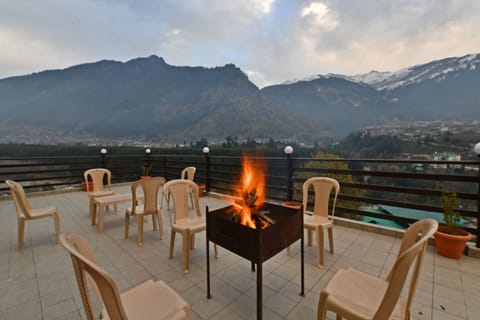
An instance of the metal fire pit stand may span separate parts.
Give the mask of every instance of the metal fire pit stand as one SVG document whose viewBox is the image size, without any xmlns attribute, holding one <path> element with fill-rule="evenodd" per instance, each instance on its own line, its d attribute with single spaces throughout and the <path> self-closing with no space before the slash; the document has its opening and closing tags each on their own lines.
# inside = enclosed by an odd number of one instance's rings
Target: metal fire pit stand
<svg viewBox="0 0 480 320">
<path fill-rule="evenodd" d="M 207 228 L 206 232 L 207 284 L 207 298 L 211 299 L 210 288 L 210 266 L 209 241 L 210 241 L 250 261 L 252 266 L 252 271 L 255 271 L 255 263 L 257 267 L 257 320 L 262 320 L 262 290 L 263 286 L 262 281 L 262 264 L 269 259 L 295 242 L 299 239 L 301 240 L 301 290 L 300 295 L 304 297 L 304 242 L 303 219 L 303 209 L 299 210 L 288 218 L 282 219 L 268 227 L 264 230 L 260 228 L 253 229 L 224 218 L 217 218 L 223 214 L 221 213 L 215 216 L 213 213 L 223 211 L 221 209 L 209 212 L 208 205 L 206 208 Z M 276 205 L 269 205 L 272 210 L 282 206 Z M 270 242 L 277 242 L 272 245 Z M 285 211 L 284 207 L 280 211 Z"/>
</svg>

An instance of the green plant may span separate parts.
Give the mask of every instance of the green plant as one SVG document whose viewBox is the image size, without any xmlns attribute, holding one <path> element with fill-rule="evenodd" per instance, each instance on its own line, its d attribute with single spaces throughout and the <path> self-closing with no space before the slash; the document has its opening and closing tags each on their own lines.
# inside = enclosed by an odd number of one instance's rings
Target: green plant
<svg viewBox="0 0 480 320">
<path fill-rule="evenodd" d="M 325 169 L 335 171 L 344 171 L 348 170 L 348 166 L 347 162 L 335 161 L 342 158 L 330 152 L 316 151 L 311 156 L 312 158 L 325 160 L 325 161 L 309 161 L 304 164 L 306 171 L 302 171 L 295 175 L 294 190 L 294 194 L 293 199 L 302 199 L 303 195 L 303 184 L 307 179 L 319 174 L 313 171 L 317 169 Z M 348 174 L 339 174 L 334 173 L 324 175 L 336 179 L 340 184 L 345 183 L 355 183 L 353 176 Z M 359 197 L 365 196 L 366 191 L 361 189 L 355 188 L 341 187 L 341 193 Z M 357 202 L 339 199 L 336 205 L 345 208 L 357 209 L 359 206 Z M 336 213 L 336 215 L 355 220 L 361 220 L 361 216 L 349 213 Z M 309 202 L 313 203 L 313 194 L 309 198 Z M 334 161 L 326 161 L 327 159 L 331 159 Z"/>
<path fill-rule="evenodd" d="M 145 164 L 140 167 L 141 169 L 141 175 L 144 176 L 150 176 L 151 174 L 152 169 L 152 165 L 150 164 Z"/>
<path fill-rule="evenodd" d="M 446 227 L 445 232 L 450 234 L 455 235 L 459 233 L 458 231 L 462 226 L 460 222 L 461 220 L 461 215 L 456 209 L 458 205 L 458 198 L 456 192 L 449 192 L 442 190 L 441 202 L 442 204 L 445 223 Z"/>
</svg>

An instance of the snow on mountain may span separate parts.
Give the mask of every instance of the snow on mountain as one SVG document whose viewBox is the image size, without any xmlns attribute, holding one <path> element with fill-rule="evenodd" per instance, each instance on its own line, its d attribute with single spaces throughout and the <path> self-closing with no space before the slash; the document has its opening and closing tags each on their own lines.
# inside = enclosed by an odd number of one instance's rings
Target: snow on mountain
<svg viewBox="0 0 480 320">
<path fill-rule="evenodd" d="M 284 85 L 288 85 L 293 84 L 299 82 L 308 82 L 313 81 L 319 79 L 329 79 L 330 77 L 334 77 L 346 79 L 346 77 L 345 75 L 335 74 L 330 74 L 332 73 L 325 75 L 320 74 L 307 77 L 300 79 L 295 78 L 290 80 L 287 80 L 279 84 Z"/>
<path fill-rule="evenodd" d="M 448 58 L 431 62 L 426 64 L 411 67 L 394 72 L 383 80 L 369 82 L 368 79 L 363 78 L 368 83 L 373 86 L 378 90 L 389 90 L 407 86 L 413 84 L 417 84 L 429 80 L 440 81 L 445 80 L 445 77 L 454 72 L 465 70 L 475 70 L 480 62 L 480 54 L 473 54 L 460 57 Z"/>
<path fill-rule="evenodd" d="M 282 84 L 290 84 L 302 81 L 310 81 L 322 78 L 327 79 L 331 77 L 342 78 L 354 82 L 368 84 L 378 90 L 391 90 L 407 86 L 413 84 L 417 84 L 427 80 L 441 81 L 451 73 L 463 70 L 475 70 L 480 67 L 480 54 L 471 54 L 461 57 L 456 57 L 448 58 L 406 68 L 391 72 L 380 72 L 375 70 L 365 74 L 359 74 L 351 76 L 338 74 L 316 75 L 300 80 L 297 79 L 283 82 Z"/>
<path fill-rule="evenodd" d="M 352 76 L 346 76 L 346 79 L 355 82 L 362 82 L 370 85 L 379 90 L 385 89 L 385 84 L 389 84 L 392 83 L 401 86 L 402 80 L 409 74 L 411 70 L 409 68 L 405 68 L 397 71 L 391 72 L 379 72 L 375 70 L 365 74 L 360 74 Z"/>
</svg>

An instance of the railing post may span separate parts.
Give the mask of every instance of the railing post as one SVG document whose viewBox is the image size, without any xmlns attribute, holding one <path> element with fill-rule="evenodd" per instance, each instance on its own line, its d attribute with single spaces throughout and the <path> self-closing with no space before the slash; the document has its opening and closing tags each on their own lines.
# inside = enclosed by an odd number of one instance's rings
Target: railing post
<svg viewBox="0 0 480 320">
<path fill-rule="evenodd" d="M 480 143 L 477 143 L 474 147 L 474 152 L 476 153 L 478 162 L 478 169 L 479 169 L 477 185 L 478 186 L 477 199 L 477 219 L 476 234 L 477 238 L 476 243 L 477 248 L 480 248 Z"/>
<path fill-rule="evenodd" d="M 205 146 L 202 151 L 203 151 L 205 158 L 205 192 L 208 192 L 210 189 L 210 169 L 209 152 L 209 148 L 206 146 Z"/>
<path fill-rule="evenodd" d="M 480 248 L 480 155 L 477 156 L 478 160 L 478 169 L 479 167 L 478 183 L 477 204 L 477 231 L 476 229 L 477 237 L 476 244 L 477 248 Z"/>
<path fill-rule="evenodd" d="M 284 153 L 286 154 L 287 158 L 287 201 L 292 201 L 293 197 L 293 165 L 292 161 L 293 161 L 291 156 L 293 152 L 293 148 L 289 145 L 284 148 Z"/>
<path fill-rule="evenodd" d="M 166 156 L 163 156 L 163 176 L 166 180 L 167 178 L 167 171 Z"/>
</svg>

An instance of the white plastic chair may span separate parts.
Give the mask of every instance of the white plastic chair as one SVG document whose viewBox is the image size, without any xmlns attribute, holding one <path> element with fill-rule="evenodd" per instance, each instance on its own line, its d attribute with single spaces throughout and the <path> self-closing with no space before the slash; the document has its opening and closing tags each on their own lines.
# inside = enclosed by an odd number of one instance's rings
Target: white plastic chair
<svg viewBox="0 0 480 320">
<path fill-rule="evenodd" d="M 94 169 L 89 169 L 84 172 L 84 178 L 89 199 L 89 216 L 92 220 L 92 226 L 96 223 L 94 220 L 96 215 L 92 214 L 96 209 L 94 201 L 96 197 L 99 197 L 113 195 L 116 193 L 111 189 L 111 174 L 110 170 L 103 168 L 96 168 Z M 90 180 L 93 185 L 93 189 L 90 191 Z M 104 177 L 106 177 L 106 185 L 104 185 Z M 117 205 L 115 205 L 115 212 L 117 212 Z"/>
<path fill-rule="evenodd" d="M 189 261 L 190 249 L 194 249 L 194 237 L 195 233 L 206 231 L 206 219 L 201 215 L 200 210 L 198 192 L 198 186 L 193 181 L 182 179 L 178 179 L 176 180 L 171 180 L 164 185 L 164 191 L 170 194 L 173 199 L 174 207 L 174 212 L 173 219 L 169 212 L 171 228 L 171 234 L 169 258 L 173 258 L 175 239 L 176 233 L 182 234 L 183 245 L 182 246 L 184 273 L 188 273 L 189 271 L 190 259 Z M 187 198 L 189 194 L 193 194 L 194 208 L 194 216 L 190 216 L 190 211 L 187 204 Z M 217 256 L 217 248 L 215 244 L 215 256 Z"/>
<path fill-rule="evenodd" d="M 139 246 L 143 246 L 144 215 L 152 215 L 152 221 L 154 232 L 159 228 L 160 236 L 162 240 L 164 232 L 163 223 L 161 215 L 161 210 L 158 205 L 158 193 L 161 185 L 165 185 L 165 179 L 162 177 L 151 178 L 141 179 L 133 183 L 131 187 L 132 197 L 132 206 L 126 209 L 125 216 L 125 238 L 128 238 L 129 232 L 130 217 L 133 216 L 136 218 L 137 226 L 137 242 Z M 142 203 L 139 203 L 137 195 L 139 187 L 143 192 L 143 199 Z"/>
<path fill-rule="evenodd" d="M 60 221 L 57 209 L 53 206 L 44 208 L 38 208 L 32 209 L 27 199 L 22 185 L 12 180 L 6 180 L 5 183 L 9 186 L 13 200 L 15 205 L 17 215 L 18 229 L 18 250 L 23 249 L 25 222 L 28 220 L 32 220 L 39 219 L 52 216 L 55 226 L 55 231 L 57 243 L 59 242 L 60 228 Z"/>
<path fill-rule="evenodd" d="M 162 281 L 155 281 L 149 280 L 120 294 L 115 282 L 108 273 L 99 267 L 96 263 L 94 254 L 87 240 L 75 233 L 61 234 L 60 240 L 62 245 L 70 254 L 86 315 L 88 320 L 98 319 L 92 301 L 91 291 L 93 291 L 103 307 L 99 319 L 127 320 L 131 319 L 154 320 L 191 319 L 191 313 L 189 305 L 172 289 Z"/>
<path fill-rule="evenodd" d="M 429 239 L 433 236 L 438 226 L 438 221 L 431 219 L 423 219 L 413 224 L 406 230 L 395 262 L 388 276 L 384 279 L 352 269 L 339 269 L 330 280 L 325 289 L 321 290 L 318 307 L 318 320 L 326 320 L 327 310 L 336 313 L 337 319 L 366 320 L 402 319 L 406 320 L 410 319 L 410 308 L 414 295 L 421 267 L 423 255 Z M 416 260 L 410 279 L 407 299 L 401 298 L 401 293 L 414 260 Z"/>
<path fill-rule="evenodd" d="M 180 179 L 184 179 L 192 181 L 194 181 L 195 171 L 196 173 L 196 168 L 192 166 L 191 167 L 187 167 L 182 170 Z M 170 195 L 169 193 L 164 191 L 163 193 L 163 197 L 165 201 L 167 204 L 167 210 L 171 209 L 170 208 Z M 191 205 L 192 209 L 194 207 L 194 203 L 193 194 L 190 194 Z"/>
<path fill-rule="evenodd" d="M 334 254 L 333 237 L 333 218 L 335 211 L 336 202 L 340 188 L 338 181 L 332 178 L 324 177 L 314 177 L 305 181 L 303 185 L 303 197 L 304 219 L 304 228 L 307 229 L 307 245 L 312 246 L 312 233 L 315 232 L 317 244 L 317 262 L 319 267 L 323 267 L 324 259 L 324 230 L 326 229 L 328 233 L 330 252 Z M 314 193 L 314 206 L 313 211 L 307 211 L 308 199 L 308 195 L 310 187 L 313 187 Z M 334 197 L 329 217 L 329 209 L 330 197 L 333 190 Z"/>
</svg>

